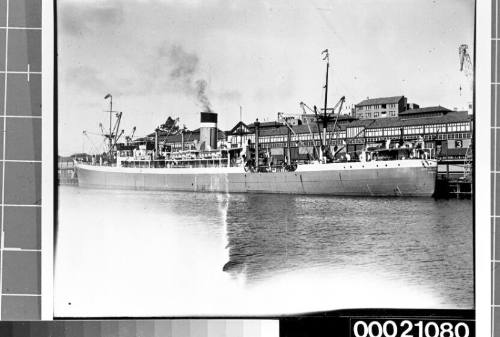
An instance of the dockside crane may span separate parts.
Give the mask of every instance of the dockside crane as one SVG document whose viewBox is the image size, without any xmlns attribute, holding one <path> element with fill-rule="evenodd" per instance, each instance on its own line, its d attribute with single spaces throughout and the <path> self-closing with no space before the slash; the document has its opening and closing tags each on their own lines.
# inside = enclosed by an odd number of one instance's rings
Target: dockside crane
<svg viewBox="0 0 500 337">
<path fill-rule="evenodd" d="M 460 71 L 463 72 L 470 86 L 470 90 L 474 89 L 473 88 L 473 80 L 474 82 L 473 73 L 473 65 L 470 56 L 468 52 L 468 44 L 463 44 L 459 46 L 459 51 Z M 472 142 L 467 148 L 465 155 L 464 162 L 464 168 L 463 179 L 471 179 L 472 173 L 472 162 L 473 158 L 472 149 Z M 468 106 L 472 106 L 472 102 L 467 102 Z M 462 88 L 460 85 L 460 97 L 462 93 Z"/>
<path fill-rule="evenodd" d="M 470 85 L 470 89 L 472 90 L 473 78 L 473 67 L 472 63 L 471 58 L 468 52 L 468 45 L 466 44 L 461 44 L 459 47 L 459 51 L 460 71 L 463 72 Z M 462 93 L 462 88 L 460 85 L 460 96 Z"/>
</svg>

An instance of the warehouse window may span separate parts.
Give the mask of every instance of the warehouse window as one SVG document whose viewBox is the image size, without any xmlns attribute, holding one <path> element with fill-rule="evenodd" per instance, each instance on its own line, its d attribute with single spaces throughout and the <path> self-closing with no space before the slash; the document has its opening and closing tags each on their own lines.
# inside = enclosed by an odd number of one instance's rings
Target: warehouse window
<svg viewBox="0 0 500 337">
<path fill-rule="evenodd" d="M 409 126 L 404 128 L 404 132 L 405 134 L 414 135 L 423 133 L 423 126 Z"/>
<path fill-rule="evenodd" d="M 367 129 L 365 132 L 365 136 L 368 137 L 378 137 L 382 136 L 382 129 Z"/>
</svg>

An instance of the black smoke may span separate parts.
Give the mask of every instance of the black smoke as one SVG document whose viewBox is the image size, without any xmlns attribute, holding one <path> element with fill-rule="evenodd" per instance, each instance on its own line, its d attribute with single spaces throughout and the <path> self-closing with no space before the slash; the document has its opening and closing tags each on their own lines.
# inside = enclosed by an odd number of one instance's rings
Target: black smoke
<svg viewBox="0 0 500 337">
<path fill-rule="evenodd" d="M 207 94 L 207 88 L 208 84 L 206 80 L 199 78 L 199 57 L 194 53 L 187 52 L 179 45 L 174 45 L 167 50 L 163 49 L 162 51 L 168 58 L 171 68 L 169 75 L 170 79 L 181 86 L 182 90 L 189 95 L 193 95 L 198 101 L 205 111 L 211 112 L 211 104 Z"/>
<path fill-rule="evenodd" d="M 196 88 L 197 98 L 198 100 L 202 105 L 207 112 L 211 112 L 211 105 L 206 93 L 207 83 L 205 80 L 200 79 L 195 82 Z"/>
</svg>

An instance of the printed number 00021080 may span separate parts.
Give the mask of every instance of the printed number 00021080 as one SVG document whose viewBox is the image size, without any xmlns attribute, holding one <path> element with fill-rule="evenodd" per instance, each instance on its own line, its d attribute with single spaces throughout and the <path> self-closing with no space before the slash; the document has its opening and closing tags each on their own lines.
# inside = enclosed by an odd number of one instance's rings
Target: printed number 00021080
<svg viewBox="0 0 500 337">
<path fill-rule="evenodd" d="M 452 322 L 419 321 L 415 324 L 409 320 L 402 320 L 399 325 L 393 320 L 379 321 L 375 320 L 367 321 L 359 320 L 354 322 L 353 329 L 354 337 L 470 337 L 470 330 L 468 324 L 464 322 L 450 323 Z"/>
</svg>

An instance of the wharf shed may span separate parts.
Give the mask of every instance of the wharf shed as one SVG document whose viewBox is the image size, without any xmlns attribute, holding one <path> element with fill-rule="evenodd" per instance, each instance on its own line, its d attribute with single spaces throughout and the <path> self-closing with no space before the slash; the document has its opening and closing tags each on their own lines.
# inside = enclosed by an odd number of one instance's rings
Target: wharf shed
<svg viewBox="0 0 500 337">
<path fill-rule="evenodd" d="M 472 142 L 473 118 L 465 113 L 453 111 L 441 107 L 437 109 L 412 109 L 419 117 L 403 114 L 395 118 L 356 119 L 352 117 L 339 119 L 337 124 L 330 123 L 327 128 L 326 142 L 333 147 L 343 148 L 347 152 L 359 151 L 365 147 L 379 145 L 389 139 L 394 142 L 414 141 L 420 137 L 424 139 L 425 147 L 432 149 L 437 156 L 459 159 L 464 158 L 469 147 Z M 302 160 L 307 158 L 321 143 L 322 126 L 315 122 L 309 122 L 298 125 L 287 126 L 277 121 L 259 123 L 259 149 L 268 149 L 277 160 L 283 159 L 289 145 L 290 147 L 292 160 Z M 218 144 L 235 148 L 248 146 L 255 147 L 255 123 L 238 122 L 234 127 L 227 131 L 218 130 L 217 134 Z M 184 149 L 195 149 L 199 146 L 200 130 L 196 129 L 191 131 L 187 130 L 180 134 L 170 135 L 159 131 L 158 139 L 160 146 L 169 151 L 176 151 Z M 154 141 L 154 133 L 136 141 L 149 142 Z M 435 115 L 436 111 L 440 114 Z"/>
<path fill-rule="evenodd" d="M 436 155 L 445 154 L 459 158 L 465 156 L 466 150 L 472 142 L 473 118 L 463 113 L 450 112 L 444 115 L 421 118 L 406 118 L 402 117 L 382 119 L 361 119 L 346 121 L 335 126 L 335 131 L 333 124 L 329 124 L 327 130 L 327 141 L 332 146 L 344 145 L 348 153 L 360 150 L 366 146 L 374 145 L 382 143 L 389 139 L 393 141 L 413 141 L 422 136 L 425 142 L 425 146 L 434 150 Z M 270 148 L 274 154 L 287 149 L 288 137 L 290 135 L 291 146 L 299 149 L 291 152 L 306 153 L 311 152 L 313 147 L 321 144 L 320 132 L 323 128 L 316 123 L 291 126 L 291 130 L 285 125 L 274 124 L 260 125 L 259 130 L 259 148 Z M 245 133 L 236 127 L 229 131 L 226 136 L 232 147 L 237 147 L 242 144 L 255 143 L 255 132 L 253 124 L 248 125 Z M 305 148 L 302 152 L 299 148 Z"/>
</svg>

